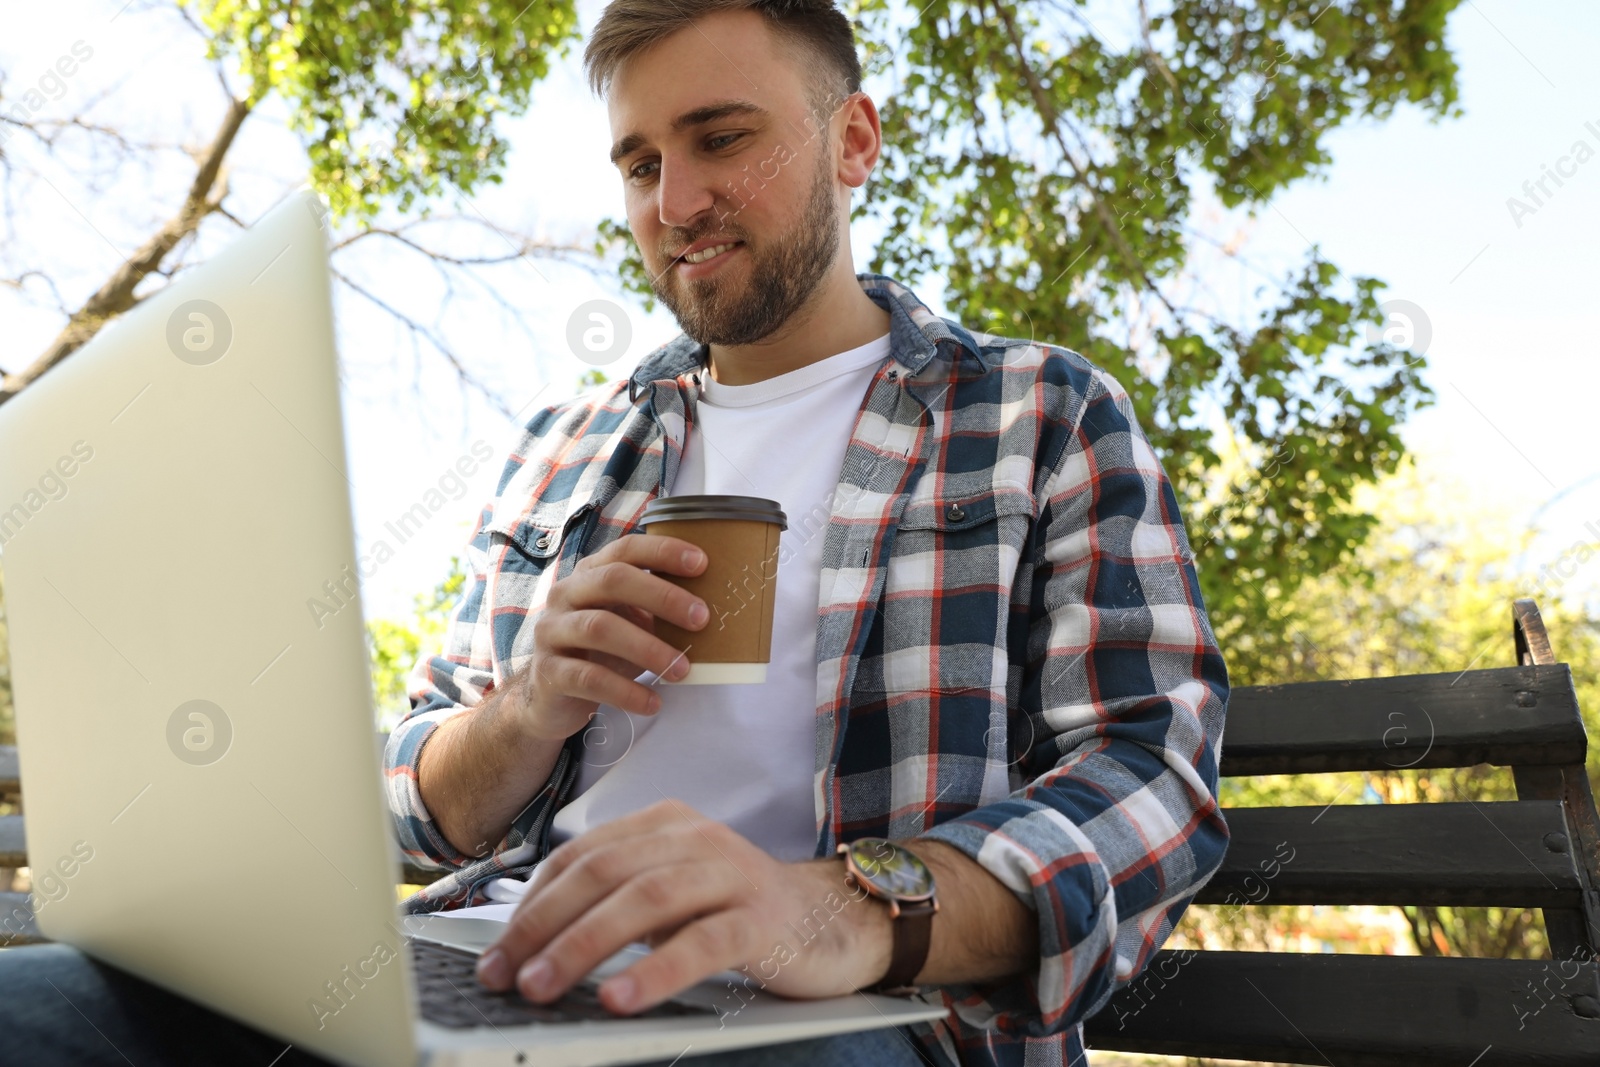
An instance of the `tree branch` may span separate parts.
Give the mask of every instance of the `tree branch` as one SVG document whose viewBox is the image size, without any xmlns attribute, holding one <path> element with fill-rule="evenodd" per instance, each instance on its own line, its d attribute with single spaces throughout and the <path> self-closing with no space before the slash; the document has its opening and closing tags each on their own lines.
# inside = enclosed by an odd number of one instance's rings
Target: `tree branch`
<svg viewBox="0 0 1600 1067">
<path fill-rule="evenodd" d="M 504 403 L 503 399 L 471 373 L 462 360 L 437 333 L 362 286 L 342 272 L 336 270 L 332 273 L 341 282 L 404 325 L 414 338 L 423 338 L 448 362 L 461 382 L 477 391 L 511 421 L 515 421 L 515 413 Z"/>
<path fill-rule="evenodd" d="M 1027 56 L 1026 46 L 1018 30 L 1011 11 L 1005 2 L 995 3 L 996 12 L 1005 29 L 1007 37 L 1014 50 L 1019 72 L 1033 99 L 1045 126 L 1061 152 L 1064 163 L 1072 170 L 1074 178 L 1088 193 L 1095 212 L 1124 262 L 1125 267 L 1178 318 L 1177 312 L 1167 300 L 1123 235 L 1117 221 L 1089 178 L 1088 169 L 1078 166 L 1061 132 L 1061 119 L 1054 102 L 1045 89 Z"/>
<path fill-rule="evenodd" d="M 562 252 L 584 257 L 591 255 L 590 249 L 578 244 L 563 245 L 519 235 L 516 243 L 510 242 L 505 232 L 486 222 L 467 216 L 457 216 L 447 219 L 417 219 L 393 227 L 369 226 L 338 241 L 333 247 L 334 251 L 342 250 L 368 238 L 378 236 L 390 238 L 432 260 L 460 267 L 501 265 L 511 263 L 535 253 L 551 256 Z M 473 224 L 491 229 L 511 246 L 511 250 L 503 254 L 469 256 L 450 253 L 427 247 L 408 233 L 424 223 L 442 221 Z"/>
<path fill-rule="evenodd" d="M 221 125 L 208 148 L 197 157 L 197 173 L 177 213 L 116 270 L 108 281 L 71 315 L 66 326 L 31 365 L 0 380 L 0 404 L 4 404 L 91 339 L 110 320 L 138 303 L 133 290 L 148 276 L 159 271 L 167 255 L 180 241 L 195 231 L 205 217 L 219 208 L 226 191 L 226 179 L 222 177 L 224 160 L 238 132 L 251 110 L 251 102 L 232 98 Z"/>
</svg>

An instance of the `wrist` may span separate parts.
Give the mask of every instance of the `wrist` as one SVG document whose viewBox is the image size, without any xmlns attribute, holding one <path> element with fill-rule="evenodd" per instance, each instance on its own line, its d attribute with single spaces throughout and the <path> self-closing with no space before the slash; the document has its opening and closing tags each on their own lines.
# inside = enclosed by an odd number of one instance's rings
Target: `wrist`
<svg viewBox="0 0 1600 1067">
<path fill-rule="evenodd" d="M 878 979 L 868 984 L 867 991 L 897 994 L 915 989 L 928 961 L 935 916 L 939 911 L 937 887 L 931 870 L 916 853 L 902 845 L 883 838 L 867 837 L 839 845 L 837 851 L 846 863 L 847 878 L 879 906 L 890 928 L 890 956 L 888 965 Z"/>
<path fill-rule="evenodd" d="M 839 907 L 838 921 L 834 925 L 839 934 L 836 941 L 850 989 L 857 990 L 874 985 L 887 973 L 892 960 L 894 940 L 893 921 L 886 903 L 872 897 L 848 876 L 846 863 L 840 857 L 815 861 L 815 866 L 823 871 L 830 896 L 837 893 L 837 900 L 825 898 L 830 909 Z"/>
<path fill-rule="evenodd" d="M 568 723 L 556 723 L 541 698 L 536 681 L 536 660 L 531 660 L 528 665 L 514 675 L 492 707 L 491 729 L 498 742 L 514 751 L 522 751 L 537 747 L 560 746 L 574 733 L 582 730 L 587 722 L 581 724 L 575 729 Z"/>
<path fill-rule="evenodd" d="M 585 732 L 595 720 L 596 705 L 586 714 L 568 707 L 564 716 L 559 710 L 566 701 L 552 705 L 551 698 L 540 690 L 537 680 L 539 659 L 535 658 L 512 676 L 482 707 L 489 713 L 482 727 L 491 743 L 507 754 L 509 765 L 515 767 L 544 767 L 546 775 L 561 751 L 574 736 Z"/>
</svg>

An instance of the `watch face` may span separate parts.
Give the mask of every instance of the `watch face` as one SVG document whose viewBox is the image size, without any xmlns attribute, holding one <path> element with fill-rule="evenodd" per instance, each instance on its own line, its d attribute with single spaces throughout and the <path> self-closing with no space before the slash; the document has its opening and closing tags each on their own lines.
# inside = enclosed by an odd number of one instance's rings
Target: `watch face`
<svg viewBox="0 0 1600 1067">
<path fill-rule="evenodd" d="M 917 856 L 883 839 L 869 838 L 852 843 L 849 847 L 849 854 L 857 869 L 871 884 L 873 888 L 892 898 L 909 901 L 924 900 L 934 892 L 933 874 Z"/>
</svg>

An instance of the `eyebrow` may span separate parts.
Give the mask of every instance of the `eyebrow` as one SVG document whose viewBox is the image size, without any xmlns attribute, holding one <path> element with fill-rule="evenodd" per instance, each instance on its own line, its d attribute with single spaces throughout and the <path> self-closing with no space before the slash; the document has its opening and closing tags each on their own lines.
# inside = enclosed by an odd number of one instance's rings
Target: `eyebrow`
<svg viewBox="0 0 1600 1067">
<path fill-rule="evenodd" d="M 726 100 L 690 110 L 680 115 L 671 122 L 671 129 L 675 132 L 702 125 L 734 115 L 747 115 L 757 117 L 767 117 L 768 113 L 762 108 L 748 101 L 736 100 Z M 610 152 L 610 162 L 614 166 L 622 159 L 632 154 L 647 143 L 646 137 L 638 132 L 632 132 L 622 138 L 613 145 Z"/>
</svg>

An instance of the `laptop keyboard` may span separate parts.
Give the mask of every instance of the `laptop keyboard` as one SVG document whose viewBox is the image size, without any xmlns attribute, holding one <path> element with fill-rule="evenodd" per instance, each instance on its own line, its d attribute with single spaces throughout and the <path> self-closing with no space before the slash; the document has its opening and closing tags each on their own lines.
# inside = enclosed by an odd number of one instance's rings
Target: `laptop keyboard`
<svg viewBox="0 0 1600 1067">
<path fill-rule="evenodd" d="M 601 1004 L 591 981 L 581 982 L 559 1000 L 544 1004 L 529 1003 L 517 991 L 496 992 L 483 987 L 475 977 L 476 953 L 418 939 L 411 939 L 410 945 L 419 992 L 421 1014 L 427 1021 L 450 1029 L 617 1020 L 621 1018 L 646 1019 L 718 1014 L 715 1009 L 670 1000 L 648 1010 L 624 1017 L 613 1014 Z"/>
</svg>

